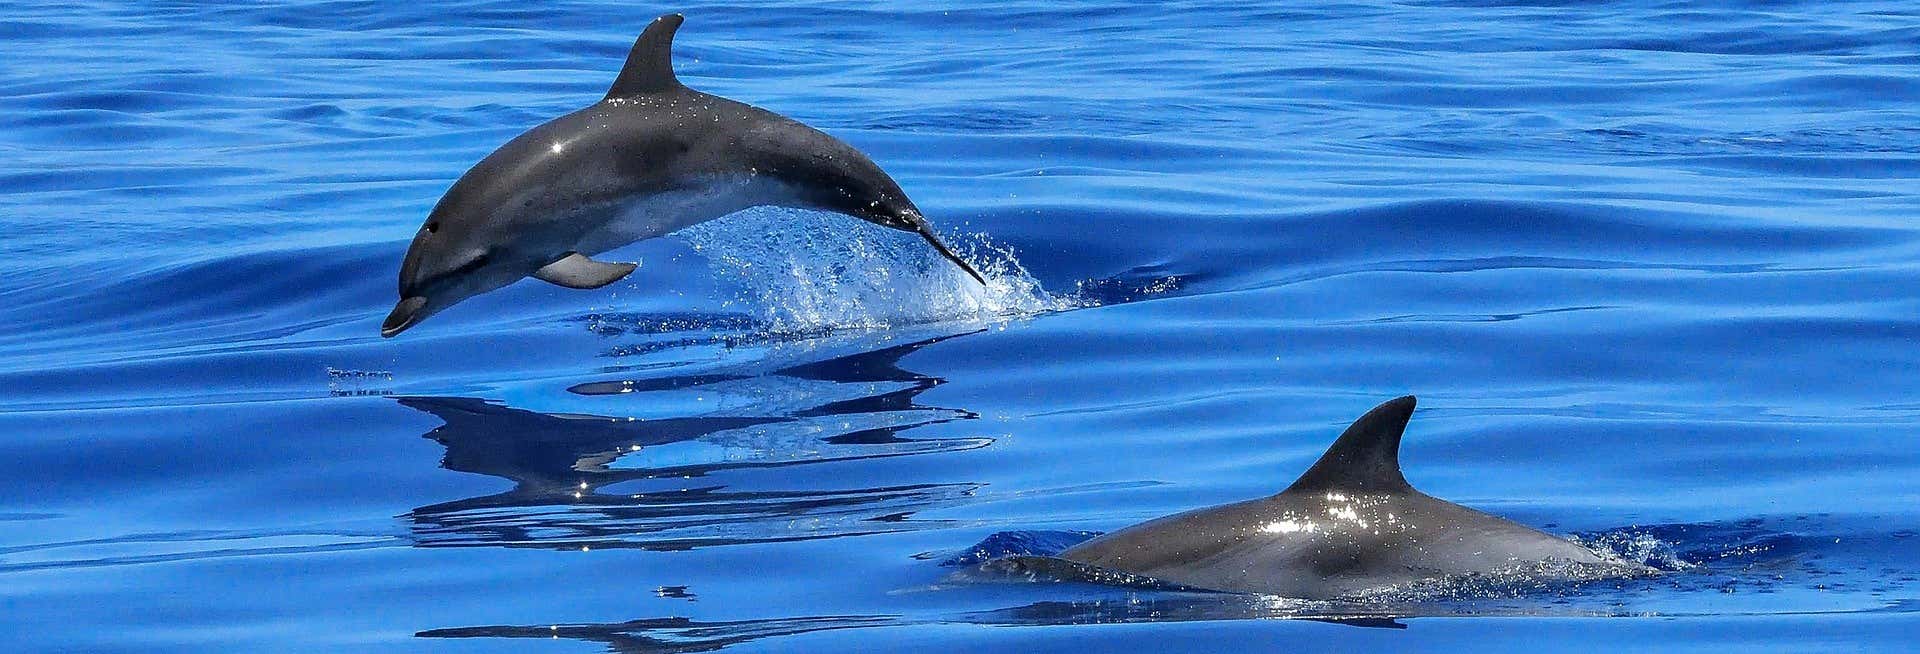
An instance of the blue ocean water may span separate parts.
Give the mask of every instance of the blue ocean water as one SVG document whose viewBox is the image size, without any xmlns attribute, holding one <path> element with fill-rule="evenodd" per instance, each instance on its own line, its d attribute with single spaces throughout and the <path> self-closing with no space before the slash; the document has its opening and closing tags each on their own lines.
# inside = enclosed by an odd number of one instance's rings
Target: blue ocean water
<svg viewBox="0 0 1920 654">
<path fill-rule="evenodd" d="M 1605 642 L 1650 651 L 1905 649 L 1920 630 L 1920 463 L 1914 426 L 1920 415 L 1920 13 L 1903 1 L 1226 3 L 974 2 L 881 6 L 789 0 L 752 4 L 464 2 L 8 3 L 0 17 L 0 627 L 10 650 L 33 652 L 355 651 L 424 652 L 1495 650 L 1583 651 Z M 815 124 L 869 152 L 992 278 L 978 288 L 909 236 L 829 215 L 758 209 L 620 252 L 644 267 L 627 281 L 589 293 L 529 281 L 464 303 L 394 340 L 377 337 L 407 240 L 454 177 L 519 131 L 598 99 L 638 30 L 668 10 L 687 13 L 676 47 L 683 81 Z M 1654 578 L 1581 585 L 1454 588 L 1372 608 L 1089 583 L 990 561 L 998 555 L 1040 553 L 1157 515 L 1268 494 L 1288 484 L 1350 420 L 1382 399 L 1421 396 L 1402 460 L 1426 492 L 1628 554 L 1666 570 Z"/>
</svg>

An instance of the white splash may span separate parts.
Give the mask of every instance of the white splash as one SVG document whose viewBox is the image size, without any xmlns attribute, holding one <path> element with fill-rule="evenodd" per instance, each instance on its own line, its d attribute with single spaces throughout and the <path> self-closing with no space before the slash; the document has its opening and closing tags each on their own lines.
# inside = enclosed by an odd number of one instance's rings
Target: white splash
<svg viewBox="0 0 1920 654">
<path fill-rule="evenodd" d="M 949 239 L 955 250 L 981 272 L 987 282 L 983 287 L 913 234 L 874 226 L 846 216 L 788 209 L 760 208 L 682 230 L 679 235 L 707 259 L 716 277 L 735 289 L 723 308 L 759 318 L 775 332 L 816 332 L 825 330 L 885 328 L 939 322 L 998 322 L 1074 307 L 1074 302 L 1049 295 L 1006 248 L 973 233 Z"/>
</svg>

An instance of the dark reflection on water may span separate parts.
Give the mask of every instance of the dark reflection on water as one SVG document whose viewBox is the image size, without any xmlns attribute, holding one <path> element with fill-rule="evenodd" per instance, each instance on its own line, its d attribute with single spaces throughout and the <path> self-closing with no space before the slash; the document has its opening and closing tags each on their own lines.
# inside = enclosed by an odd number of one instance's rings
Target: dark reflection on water
<svg viewBox="0 0 1920 654">
<path fill-rule="evenodd" d="M 720 650 L 753 641 L 821 631 L 940 624 L 1017 627 L 1118 624 L 1143 624 L 1253 620 L 1297 620 L 1373 629 L 1409 629 L 1407 619 L 1429 617 L 1541 617 L 1564 618 L 1692 617 L 1741 613 L 1641 612 L 1619 607 L 1528 606 L 1494 603 L 1463 603 L 1416 605 L 1373 605 L 1306 602 L 1238 595 L 1210 594 L 1141 599 L 1133 596 L 1081 601 L 1045 601 L 990 611 L 913 617 L 898 615 L 820 616 L 702 623 L 678 616 L 602 624 L 463 627 L 422 631 L 415 636 L 429 638 L 565 638 L 606 644 L 611 653 L 703 652 Z M 1920 603 L 1904 601 L 1874 607 L 1798 613 L 1802 615 L 1879 614 L 1911 614 L 1920 611 Z"/>
<path fill-rule="evenodd" d="M 701 622 L 679 617 L 645 619 L 609 624 L 474 627 L 441 629 L 420 632 L 416 636 L 431 638 L 564 638 L 605 644 L 608 651 L 621 654 L 659 654 L 715 651 L 759 639 L 830 630 L 887 626 L 901 623 L 897 616 L 822 616 L 782 619 L 712 622 Z"/>
<path fill-rule="evenodd" d="M 1709 613 L 1636 611 L 1620 605 L 1582 606 L 1492 602 L 1457 602 L 1410 605 L 1307 602 L 1275 598 L 1220 594 L 1180 594 L 1156 598 L 1130 596 L 1074 601 L 1044 601 L 989 611 L 922 616 L 884 615 L 798 617 L 704 623 L 681 617 L 641 619 L 618 623 L 592 624 L 463 627 L 422 631 L 415 636 L 429 638 L 563 638 L 602 643 L 617 654 L 716 651 L 757 640 L 791 636 L 820 631 L 944 624 L 1008 627 L 1040 627 L 1078 625 L 1151 624 L 1251 620 L 1307 621 L 1370 629 L 1408 630 L 1411 618 L 1458 617 L 1638 618 L 1653 617 L 1681 618 L 1708 615 L 1744 615 L 1739 612 Z M 1920 603 L 1902 601 L 1879 606 L 1804 612 L 1800 615 L 1909 614 L 1920 612 Z M 1754 615 L 1781 615 L 1776 612 Z"/>
<path fill-rule="evenodd" d="M 1287 600 L 1231 595 L 1207 594 L 1157 599 L 1127 597 L 1080 601 L 1046 601 L 996 610 L 944 615 L 909 616 L 897 615 L 818 616 L 736 621 L 702 622 L 680 617 L 640 619 L 617 623 L 466 627 L 428 630 L 415 635 L 426 638 L 562 638 L 606 644 L 608 651 L 622 654 L 715 651 L 762 639 L 785 637 L 820 631 L 937 624 L 996 626 L 1038 626 L 1159 623 L 1254 619 L 1293 619 L 1369 628 L 1406 629 L 1395 615 L 1348 611 L 1336 606 L 1307 611 Z"/>
<path fill-rule="evenodd" d="M 736 395 L 779 397 L 782 409 L 751 405 L 722 414 L 647 419 L 533 411 L 466 397 L 402 397 L 399 404 L 439 417 L 445 424 L 423 435 L 446 446 L 445 469 L 510 479 L 515 486 L 505 492 L 423 506 L 404 516 L 420 546 L 502 546 L 573 549 L 598 547 L 673 550 L 716 545 L 802 540 L 911 530 L 945 523 L 913 519 L 920 510 L 966 501 L 980 485 L 971 483 L 938 483 L 832 489 L 730 490 L 726 482 L 688 483 L 731 469 L 768 468 L 967 450 L 991 445 L 990 438 L 914 439 L 900 434 L 919 427 L 978 417 L 968 410 L 921 405 L 916 397 L 946 381 L 900 368 L 901 357 L 954 336 L 943 336 L 784 368 L 762 375 L 710 374 L 583 383 L 569 389 L 580 396 L 631 395 L 727 384 Z"/>
</svg>

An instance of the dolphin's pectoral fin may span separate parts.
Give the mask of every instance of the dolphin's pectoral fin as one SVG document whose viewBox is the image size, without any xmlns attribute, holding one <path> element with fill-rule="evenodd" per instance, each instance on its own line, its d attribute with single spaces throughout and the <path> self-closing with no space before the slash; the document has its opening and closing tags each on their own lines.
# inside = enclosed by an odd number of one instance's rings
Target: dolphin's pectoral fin
<svg viewBox="0 0 1920 654">
<path fill-rule="evenodd" d="M 576 289 L 596 289 L 624 278 L 637 268 L 637 263 L 608 263 L 594 260 L 584 255 L 574 252 L 533 272 L 533 277 L 560 286 Z"/>
<path fill-rule="evenodd" d="M 675 32 L 685 19 L 679 14 L 669 14 L 660 17 L 651 23 L 636 40 L 622 69 L 605 98 L 610 99 L 676 89 L 682 87 L 672 69 L 671 48 Z"/>
<path fill-rule="evenodd" d="M 1398 458 L 1401 439 L 1416 405 L 1414 396 L 1404 396 L 1384 403 L 1371 410 L 1352 424 L 1308 471 L 1298 478 L 1285 492 L 1333 490 L 1376 491 L 1412 491 L 1411 487 L 1403 476 Z"/>
</svg>

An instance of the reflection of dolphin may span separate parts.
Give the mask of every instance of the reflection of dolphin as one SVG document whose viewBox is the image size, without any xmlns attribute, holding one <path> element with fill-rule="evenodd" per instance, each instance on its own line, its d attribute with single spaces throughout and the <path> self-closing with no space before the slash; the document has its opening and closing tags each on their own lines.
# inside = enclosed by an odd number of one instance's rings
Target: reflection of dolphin
<svg viewBox="0 0 1920 654">
<path fill-rule="evenodd" d="M 1597 553 L 1565 539 L 1420 493 L 1407 483 L 1400 470 L 1397 449 L 1416 402 L 1411 396 L 1386 402 L 1355 421 L 1307 472 L 1279 495 L 1169 516 L 1118 531 L 1066 549 L 1060 558 L 1197 588 L 1314 599 L 1336 598 L 1390 586 L 1544 566 L 1537 574 L 1560 574 L 1559 566 L 1571 566 L 1564 574 L 1584 576 L 1626 576 L 1651 570 Z"/>
<path fill-rule="evenodd" d="M 719 432 L 790 420 L 786 418 L 748 417 L 705 417 L 640 420 L 573 414 L 550 414 L 512 408 L 473 398 L 403 397 L 397 400 L 404 406 L 432 414 L 447 423 L 424 435 L 448 447 L 442 466 L 451 470 L 504 477 L 518 484 L 512 494 L 520 499 L 565 494 L 649 475 L 647 470 L 609 470 L 604 464 L 634 449 L 686 441 Z"/>
<path fill-rule="evenodd" d="M 697 621 L 682 617 L 645 618 L 618 623 L 463 627 L 426 630 L 415 634 L 422 638 L 497 638 L 570 639 L 604 644 L 610 652 L 621 654 L 672 654 L 717 651 L 763 639 L 789 637 L 813 632 L 940 624 L 967 624 L 997 626 L 1026 626 L 1153 623 L 1243 619 L 1298 619 L 1367 627 L 1406 628 L 1390 617 L 1340 615 L 1296 616 L 1275 608 L 1231 602 L 1225 597 L 1202 597 L 1188 601 L 1127 599 L 1077 602 L 1050 601 L 997 610 L 963 614 L 914 617 L 891 615 L 817 616 L 728 621 Z"/>
<path fill-rule="evenodd" d="M 896 434 L 909 429 L 958 420 L 974 419 L 979 416 L 971 411 L 921 405 L 915 400 L 920 394 L 946 383 L 945 379 L 903 369 L 899 363 L 905 356 L 936 343 L 985 331 L 976 331 L 945 335 L 781 368 L 769 374 L 790 378 L 846 384 L 897 383 L 905 386 L 891 391 L 831 402 L 791 413 L 795 419 L 850 415 L 902 414 L 915 411 L 933 411 L 945 414 L 938 417 L 847 432 L 824 438 L 827 442 L 837 444 L 881 444 L 906 442 Z M 651 390 L 672 390 L 701 385 L 752 379 L 743 375 L 709 374 L 661 378 L 589 382 L 569 387 L 569 391 L 583 396 L 620 395 Z"/>
<path fill-rule="evenodd" d="M 754 206 L 773 205 L 838 212 L 918 235 L 977 280 L 985 280 L 937 238 L 921 212 L 890 177 L 861 152 L 832 136 L 766 110 L 689 89 L 676 80 L 671 61 L 672 39 L 683 18 L 671 14 L 655 20 L 637 40 L 612 87 L 601 102 L 533 128 L 492 152 L 454 183 L 415 235 L 399 274 L 399 301 L 381 327 L 382 336 L 392 336 L 469 297 L 494 290 L 529 276 L 568 288 L 599 288 L 629 275 L 636 264 L 601 262 L 589 257 Z"/>
<path fill-rule="evenodd" d="M 780 638 L 821 631 L 905 627 L 932 625 L 1039 626 L 1118 624 L 1153 624 L 1242 620 L 1299 620 L 1368 628 L 1407 629 L 1407 617 L 1484 616 L 1604 616 L 1637 615 L 1616 609 L 1573 609 L 1565 607 L 1516 607 L 1470 603 L 1458 605 L 1390 606 L 1300 601 L 1291 603 L 1251 596 L 1203 593 L 1142 597 L 1131 593 L 1123 597 L 1067 601 L 1042 601 L 1019 606 L 981 611 L 911 615 L 856 615 L 791 617 L 722 621 L 698 621 L 683 617 L 646 618 L 615 623 L 540 625 L 501 625 L 433 629 L 415 633 L 421 638 L 488 638 L 571 639 L 604 644 L 610 652 L 625 654 L 657 654 L 717 651 L 763 639 Z"/>
<path fill-rule="evenodd" d="M 446 446 L 443 464 L 447 469 L 506 478 L 516 484 L 510 491 L 417 508 L 408 515 L 419 544 L 440 546 L 494 544 L 541 547 L 634 547 L 676 549 L 708 545 L 805 539 L 917 529 L 926 524 L 908 518 L 923 508 L 950 504 L 970 495 L 976 484 L 921 484 L 865 488 L 734 491 L 719 483 L 690 488 L 683 480 L 741 468 L 773 469 L 827 462 L 968 450 L 992 443 L 986 438 L 910 439 L 896 435 L 910 428 L 974 417 L 969 411 L 915 405 L 912 397 L 944 381 L 898 368 L 899 358 L 942 337 L 785 369 L 767 376 L 702 375 L 582 384 L 570 389 L 579 394 L 640 394 L 722 384 L 744 387 L 742 395 L 793 394 L 791 378 L 831 383 L 831 389 L 812 385 L 802 397 L 816 402 L 761 415 L 635 419 L 528 411 L 472 398 L 398 397 L 402 405 L 434 415 L 447 423 L 424 435 Z M 806 530 L 793 529 L 794 517 L 808 517 Z M 822 391 L 832 394 L 826 402 L 810 396 Z M 849 390 L 871 397 L 847 400 Z M 615 484 L 651 487 L 614 490 Z"/>
<path fill-rule="evenodd" d="M 869 396 L 833 402 L 794 414 L 798 417 L 830 416 L 857 413 L 867 414 L 937 409 L 917 404 L 917 396 L 947 382 L 944 378 L 934 377 L 906 370 L 899 366 L 900 360 L 907 355 L 931 344 L 985 330 L 936 337 L 866 352 L 781 369 L 775 373 L 784 376 L 846 384 L 880 382 L 895 382 L 907 384 L 904 388 Z M 976 419 L 978 415 L 970 411 L 938 408 L 949 416 L 925 420 L 903 425 L 892 425 L 847 432 L 825 439 L 834 444 L 881 444 L 902 442 L 896 434 L 909 428 L 958 420 Z"/>
<path fill-rule="evenodd" d="M 415 635 L 424 638 L 564 638 L 605 644 L 610 652 L 618 654 L 676 654 L 715 651 L 764 638 L 790 636 L 821 631 L 887 626 L 900 623 L 894 616 L 821 616 L 813 617 L 719 622 L 701 622 L 679 617 L 644 619 L 611 624 L 470 627 L 427 630 Z"/>
</svg>

